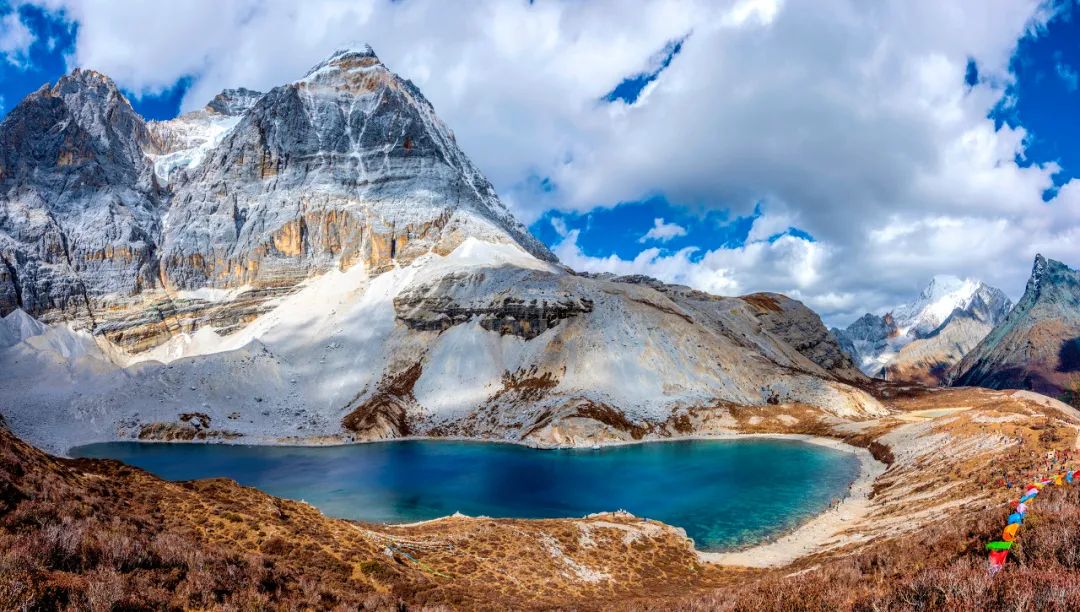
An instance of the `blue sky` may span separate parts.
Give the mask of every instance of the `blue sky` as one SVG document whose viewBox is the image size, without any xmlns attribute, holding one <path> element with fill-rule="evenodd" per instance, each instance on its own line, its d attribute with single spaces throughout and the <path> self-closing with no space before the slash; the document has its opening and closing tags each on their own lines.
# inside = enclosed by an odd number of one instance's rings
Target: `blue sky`
<svg viewBox="0 0 1080 612">
<path fill-rule="evenodd" d="M 1009 87 L 1005 98 L 992 114 L 996 121 L 1025 128 L 1030 134 L 1025 163 L 1054 161 L 1062 165 L 1062 171 L 1054 177 L 1055 186 L 1059 187 L 1080 173 L 1080 56 L 1080 4 L 1074 0 L 1066 3 L 1056 18 L 1049 21 L 1045 28 L 1022 39 L 1011 61 L 1011 67 L 1017 82 Z"/>
<path fill-rule="evenodd" d="M 39 7 L 28 5 L 13 7 L 10 3 L 0 0 L 0 15 L 15 13 L 35 38 L 24 55 L 5 62 L 0 62 L 0 99 L 4 100 L 0 108 L 0 117 L 6 115 L 20 100 L 46 83 L 53 83 L 73 66 L 69 66 L 78 30 L 78 24 L 66 20 Z M 181 78 L 172 86 L 163 91 L 150 94 L 129 90 L 125 91 L 134 108 L 147 119 L 169 119 L 179 114 L 181 101 L 191 79 Z"/>
<path fill-rule="evenodd" d="M 1080 59 L 1080 10 L 1076 0 L 911 0 L 794 2 L 787 0 L 554 0 L 539 2 L 481 0 L 458 7 L 437 0 L 263 1 L 229 0 L 174 3 L 0 0 L 0 116 L 24 96 L 76 66 L 98 69 L 114 78 L 139 113 L 155 120 L 200 107 L 225 86 L 263 90 L 293 80 L 346 41 L 370 42 L 389 67 L 418 85 L 519 218 L 567 263 L 582 270 L 648 274 L 723 294 L 776 290 L 803 300 L 832 324 L 846 324 L 866 311 L 883 312 L 912 297 L 935 274 L 980 277 L 1018 298 L 1036 251 L 1080 266 Z"/>
</svg>

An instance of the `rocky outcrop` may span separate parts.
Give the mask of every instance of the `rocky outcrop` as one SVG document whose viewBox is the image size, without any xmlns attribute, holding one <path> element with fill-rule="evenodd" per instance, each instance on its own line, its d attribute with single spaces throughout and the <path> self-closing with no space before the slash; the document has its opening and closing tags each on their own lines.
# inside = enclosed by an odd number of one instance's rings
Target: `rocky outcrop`
<svg viewBox="0 0 1080 612">
<path fill-rule="evenodd" d="M 413 393 L 413 389 L 424 370 L 423 364 L 415 363 L 399 372 L 385 376 L 373 394 L 356 402 L 346 408 L 349 412 L 341 422 L 343 427 L 353 433 L 358 440 L 385 440 L 409 435 L 409 412 L 416 409 L 416 397 Z"/>
<path fill-rule="evenodd" d="M 163 441 L 186 441 L 229 440 L 240 436 L 230 431 L 211 428 L 211 417 L 203 413 L 195 412 L 181 413 L 176 421 L 147 423 L 139 426 L 137 436 L 138 440 Z"/>
<path fill-rule="evenodd" d="M 822 323 L 819 316 L 800 302 L 779 294 L 771 293 L 756 293 L 740 298 L 754 307 L 755 314 L 768 332 L 778 337 L 811 361 L 844 380 L 865 382 L 866 377 L 856 368 L 850 356 L 843 351 L 835 338 Z"/>
<path fill-rule="evenodd" d="M 1062 263 L 1039 255 L 1036 259 L 1024 295 L 1008 315 L 971 351 L 957 364 L 950 376 L 952 384 L 958 386 L 982 386 L 1000 389 L 1009 388 L 1026 389 L 1075 402 L 1080 379 L 1080 273 Z"/>
<path fill-rule="evenodd" d="M 433 283 L 417 286 L 401 293 L 393 300 L 398 320 L 415 330 L 426 331 L 444 331 L 455 325 L 474 320 L 484 329 L 502 334 L 512 334 L 529 340 L 558 325 L 560 321 L 593 311 L 593 300 L 587 297 L 576 297 L 561 289 L 553 274 L 528 271 L 522 274 L 512 287 L 492 293 L 483 293 L 477 301 L 458 297 L 472 286 L 485 282 L 484 274 L 450 274 Z"/>
<path fill-rule="evenodd" d="M 137 309 L 124 310 L 116 313 L 106 312 L 98 313 L 95 333 L 128 352 L 137 353 L 159 346 L 170 339 L 186 334 L 191 334 L 203 327 L 212 327 L 217 335 L 225 336 L 237 331 L 273 307 L 272 301 L 294 291 L 293 287 L 268 287 L 241 289 L 221 300 L 212 300 L 180 296 L 166 297 L 146 303 Z"/>
<path fill-rule="evenodd" d="M 941 384 L 947 371 L 984 337 L 1009 311 L 1012 303 L 1003 292 L 978 281 L 958 279 L 954 277 L 941 276 L 934 278 L 915 300 L 883 316 L 868 313 L 843 330 L 834 328 L 832 333 L 862 371 L 878 378 L 935 385 Z"/>
</svg>

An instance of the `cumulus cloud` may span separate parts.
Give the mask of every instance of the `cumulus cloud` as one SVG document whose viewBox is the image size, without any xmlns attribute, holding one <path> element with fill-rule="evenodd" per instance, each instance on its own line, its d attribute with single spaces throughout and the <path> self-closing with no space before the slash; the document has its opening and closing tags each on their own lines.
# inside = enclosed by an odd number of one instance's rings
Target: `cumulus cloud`
<svg viewBox="0 0 1080 612">
<path fill-rule="evenodd" d="M 35 35 L 23 21 L 17 11 L 14 10 L 0 17 L 0 53 L 8 63 L 20 69 L 25 67 L 28 56 L 29 49 L 36 39 Z"/>
<path fill-rule="evenodd" d="M 690 209 L 722 208 L 737 216 L 761 208 L 746 244 L 737 248 L 669 253 L 645 247 L 635 259 L 589 258 L 576 248 L 578 234 L 563 227 L 558 253 L 571 266 L 647 273 L 717 292 L 777 290 L 804 300 L 834 323 L 905 301 L 935 274 L 979 277 L 1018 296 L 1036 251 L 1080 265 L 1077 214 L 1080 188 L 1069 182 L 1047 203 L 1042 198 L 1058 168 L 1053 164 L 1020 164 L 1028 135 L 1022 128 L 996 127 L 986 115 L 1001 100 L 1012 77 L 1008 66 L 1019 39 L 1049 19 L 1052 8 L 1037 0 L 920 0 L 785 2 L 778 0 L 663 0 L 525 3 L 485 0 L 456 5 L 435 0 L 383 1 L 194 0 L 178 3 L 39 0 L 79 24 L 72 63 L 104 70 L 133 92 L 154 92 L 191 77 L 184 109 L 199 108 L 223 87 L 245 86 L 262 90 L 297 78 L 337 45 L 356 39 L 371 43 L 388 66 L 416 83 L 522 220 L 532 222 L 547 208 L 580 211 L 660 195 Z M 602 100 L 623 79 L 656 70 L 657 54 L 681 39 L 680 52 L 632 103 Z M 978 65 L 979 83 L 964 84 L 969 60 Z"/>
<path fill-rule="evenodd" d="M 639 239 L 640 244 L 652 241 L 666 242 L 674 238 L 687 235 L 687 229 L 675 223 L 666 223 L 663 218 L 655 218 L 653 227 Z"/>
</svg>

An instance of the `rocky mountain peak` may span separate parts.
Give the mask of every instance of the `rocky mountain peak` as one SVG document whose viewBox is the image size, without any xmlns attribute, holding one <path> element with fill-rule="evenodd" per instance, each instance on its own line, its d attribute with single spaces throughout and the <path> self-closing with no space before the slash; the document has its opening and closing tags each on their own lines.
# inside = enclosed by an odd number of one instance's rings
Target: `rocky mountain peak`
<svg viewBox="0 0 1080 612">
<path fill-rule="evenodd" d="M 1033 271 L 1032 269 L 1031 279 L 1035 280 L 1041 277 L 1047 266 L 1047 259 L 1041 254 L 1036 254 L 1033 265 Z"/>
<path fill-rule="evenodd" d="M 121 96 L 114 81 L 106 75 L 95 70 L 76 67 L 70 73 L 61 77 L 49 90 L 51 95 L 65 97 L 73 95 L 82 96 L 88 93 L 93 93 L 102 97 Z"/>
<path fill-rule="evenodd" d="M 1060 261 L 1046 258 L 1040 254 L 1036 256 L 1031 275 L 1026 286 L 1025 293 L 1020 303 L 1029 308 L 1037 302 L 1044 301 L 1051 303 L 1072 303 L 1080 299 L 1080 273 Z"/>
<path fill-rule="evenodd" d="M 120 138 L 135 137 L 145 137 L 145 122 L 134 110 L 111 78 L 94 70 L 76 68 L 71 73 L 60 78 L 50 91 L 49 95 L 60 98 L 79 124 L 97 137 L 106 138 L 110 127 L 117 131 Z"/>
<path fill-rule="evenodd" d="M 1031 274 L 1027 283 L 1025 290 L 1025 297 L 1029 294 L 1038 294 L 1042 279 L 1046 272 L 1048 263 L 1046 258 L 1041 254 L 1036 254 Z"/>
<path fill-rule="evenodd" d="M 1080 273 L 1061 262 L 1037 255 L 1024 294 L 1016 306 L 956 367 L 953 373 L 953 384 L 986 386 L 994 388 L 1026 388 L 1056 397 L 1072 387 L 1076 373 L 1080 371 L 1080 354 L 1077 350 L 1080 336 Z"/>
<path fill-rule="evenodd" d="M 1046 258 L 1039 253 L 1035 259 L 1031 275 L 1028 281 L 1025 292 L 1024 299 L 1041 297 L 1047 290 L 1059 290 L 1065 287 L 1075 287 L 1080 281 L 1080 274 L 1060 261 Z"/>
<path fill-rule="evenodd" d="M 147 152 L 157 148 L 144 120 L 135 112 L 111 79 L 95 71 L 76 69 L 52 86 L 40 89 L 17 105 L 0 126 L 0 211 L 0 276 L 0 315 L 20 307 L 34 316 L 55 319 L 76 318 L 93 322 L 94 299 L 107 295 L 133 295 L 156 278 L 153 259 L 154 243 L 164 206 Z"/>
<path fill-rule="evenodd" d="M 393 82 L 392 73 L 384 66 L 370 46 L 365 44 L 358 44 L 338 49 L 327 58 L 311 68 L 296 84 L 307 86 L 322 86 L 348 90 L 358 93 L 373 91 L 379 86 Z"/>
<path fill-rule="evenodd" d="M 77 196 L 85 190 L 101 191 L 106 185 L 126 185 L 141 191 L 153 191 L 150 167 L 144 151 L 155 149 L 145 121 L 131 106 L 112 79 L 97 71 L 77 68 L 51 85 L 46 85 L 20 102 L 5 119 L 0 134 L 0 179 L 27 180 L 50 183 L 49 188 L 60 194 Z M 41 174 L 47 170 L 51 175 L 47 178 Z"/>
<path fill-rule="evenodd" d="M 46 320 L 73 320 L 136 351 L 156 344 L 173 332 L 134 313 L 147 301 L 164 300 L 167 311 L 174 291 L 252 287 L 256 294 L 246 307 L 254 308 L 310 278 L 333 269 L 346 270 L 359 263 L 375 275 L 432 253 L 445 255 L 470 238 L 489 243 L 514 244 L 539 259 L 555 262 L 555 256 L 512 216 L 482 173 L 473 165 L 419 89 L 386 68 L 367 45 L 339 49 L 300 80 L 263 93 L 243 88 L 224 90 L 204 108 L 170 120 L 147 122 L 135 112 L 112 80 L 97 71 L 78 69 L 23 100 L 0 125 L 0 194 L 9 214 L 0 218 L 0 315 L 19 307 Z M 203 313 L 193 316 L 194 326 L 204 323 Z"/>
<path fill-rule="evenodd" d="M 335 50 L 324 63 L 341 61 L 349 59 L 372 59 L 376 62 L 380 62 L 373 48 L 366 43 L 358 42 L 352 42 Z"/>
<path fill-rule="evenodd" d="M 241 87 L 233 89 L 225 89 L 211 100 L 205 107 L 205 111 L 228 116 L 239 116 L 251 108 L 264 94 L 260 92 Z"/>
<path fill-rule="evenodd" d="M 963 279 L 949 275 L 935 275 L 915 300 L 898 308 L 893 312 L 898 328 L 902 334 L 911 334 L 918 336 L 929 334 L 946 320 L 957 309 L 963 310 L 967 308 L 973 297 L 983 284 L 979 280 Z"/>
</svg>

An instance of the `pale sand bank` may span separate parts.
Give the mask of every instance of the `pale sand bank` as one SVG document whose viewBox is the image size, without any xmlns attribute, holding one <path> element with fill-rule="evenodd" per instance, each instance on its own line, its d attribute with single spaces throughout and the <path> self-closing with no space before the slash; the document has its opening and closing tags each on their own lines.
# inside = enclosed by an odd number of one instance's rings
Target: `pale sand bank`
<svg viewBox="0 0 1080 612">
<path fill-rule="evenodd" d="M 844 537 L 839 534 L 849 528 L 869 512 L 871 505 L 869 497 L 875 480 L 888 469 L 885 464 L 874 459 L 868 450 L 848 445 L 838 440 L 810 436 L 766 435 L 765 437 L 777 437 L 797 439 L 857 454 L 861 464 L 860 474 L 852 484 L 849 494 L 837 507 L 812 519 L 795 530 L 775 541 L 732 552 L 697 552 L 702 561 L 723 565 L 762 568 L 786 565 L 803 556 L 844 543 Z"/>
</svg>

